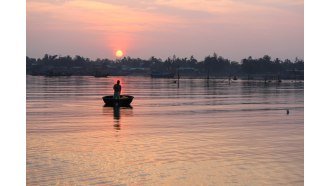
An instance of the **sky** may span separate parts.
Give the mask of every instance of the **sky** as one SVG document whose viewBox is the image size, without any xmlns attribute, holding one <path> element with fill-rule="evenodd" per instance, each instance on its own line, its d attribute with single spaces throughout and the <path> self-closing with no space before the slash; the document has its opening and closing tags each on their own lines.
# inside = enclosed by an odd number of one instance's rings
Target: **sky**
<svg viewBox="0 0 330 186">
<path fill-rule="evenodd" d="M 199 60 L 203 60 L 207 56 L 216 53 L 220 56 L 238 62 L 250 56 L 257 58 L 269 55 L 273 58 L 287 59 L 294 60 L 295 58 L 304 59 L 304 0 L 138 0 L 48 0 L 26 0 L 26 55 L 35 58 L 43 57 L 45 53 L 64 56 L 68 55 L 73 56 L 78 55 L 92 59 L 101 58 L 116 59 L 115 52 L 121 49 L 126 57 L 148 59 L 152 56 L 163 59 L 174 56 L 190 58 L 192 56 Z"/>
</svg>

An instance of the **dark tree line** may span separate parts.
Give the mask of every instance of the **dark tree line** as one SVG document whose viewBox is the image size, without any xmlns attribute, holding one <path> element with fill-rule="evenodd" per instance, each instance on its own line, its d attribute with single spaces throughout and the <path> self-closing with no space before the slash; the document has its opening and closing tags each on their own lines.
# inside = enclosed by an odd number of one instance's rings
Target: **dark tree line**
<svg viewBox="0 0 330 186">
<path fill-rule="evenodd" d="M 192 55 L 188 58 L 179 58 L 175 56 L 170 57 L 165 60 L 160 59 L 153 56 L 148 59 L 125 57 L 116 60 L 102 59 L 91 60 L 78 55 L 73 57 L 69 56 L 62 56 L 45 54 L 43 58 L 34 59 L 34 58 L 26 57 L 26 66 L 27 74 L 34 75 L 47 75 L 51 76 L 64 75 L 120 75 L 129 75 L 131 74 L 148 75 L 153 71 L 163 71 L 177 73 L 181 71 L 183 75 L 198 76 L 203 76 L 208 75 L 216 77 L 225 76 L 256 76 L 277 75 L 283 78 L 296 78 L 303 79 L 304 65 L 304 61 L 297 58 L 293 62 L 288 59 L 282 60 L 278 58 L 272 60 L 270 56 L 266 55 L 261 58 L 254 58 L 250 57 L 242 59 L 240 63 L 226 59 L 214 53 L 213 55 L 206 56 L 203 61 L 198 61 Z"/>
<path fill-rule="evenodd" d="M 264 73 L 273 74 L 281 73 L 284 71 L 304 71 L 304 61 L 297 58 L 296 58 L 294 62 L 291 62 L 291 61 L 287 59 L 283 61 L 282 61 L 278 58 L 272 61 L 270 56 L 266 55 L 262 58 L 256 59 L 252 59 L 252 57 L 248 57 L 247 59 L 243 59 L 241 67 L 243 72 L 250 74 L 260 74 Z"/>
</svg>

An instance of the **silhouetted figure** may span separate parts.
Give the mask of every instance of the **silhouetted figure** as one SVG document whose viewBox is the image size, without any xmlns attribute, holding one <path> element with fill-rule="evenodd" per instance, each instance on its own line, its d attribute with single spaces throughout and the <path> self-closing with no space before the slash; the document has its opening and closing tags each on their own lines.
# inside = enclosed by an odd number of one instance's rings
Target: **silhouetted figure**
<svg viewBox="0 0 330 186">
<path fill-rule="evenodd" d="M 278 83 L 281 83 L 283 81 L 279 78 L 281 77 L 278 75 L 277 80 Z"/>
<path fill-rule="evenodd" d="M 289 109 L 285 110 L 287 111 L 287 115 L 289 115 Z"/>
<path fill-rule="evenodd" d="M 121 81 L 117 80 L 117 85 L 116 83 L 113 87 L 114 91 L 114 99 L 120 99 L 121 87 L 120 82 Z"/>
</svg>

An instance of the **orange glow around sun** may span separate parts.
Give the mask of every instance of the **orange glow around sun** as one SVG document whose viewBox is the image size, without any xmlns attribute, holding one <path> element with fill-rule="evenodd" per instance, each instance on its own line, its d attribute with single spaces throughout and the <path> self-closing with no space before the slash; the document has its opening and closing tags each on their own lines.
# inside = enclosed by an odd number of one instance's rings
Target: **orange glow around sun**
<svg viewBox="0 0 330 186">
<path fill-rule="evenodd" d="M 117 50 L 115 54 L 117 58 L 118 57 L 122 57 L 123 55 L 123 51 L 121 50 Z"/>
</svg>

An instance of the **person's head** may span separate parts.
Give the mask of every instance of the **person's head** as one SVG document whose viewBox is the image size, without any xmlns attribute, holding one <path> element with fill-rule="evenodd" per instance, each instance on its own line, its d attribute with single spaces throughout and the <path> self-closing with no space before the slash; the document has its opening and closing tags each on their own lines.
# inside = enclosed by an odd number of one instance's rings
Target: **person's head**
<svg viewBox="0 0 330 186">
<path fill-rule="evenodd" d="M 120 80 L 117 80 L 117 84 L 120 84 Z"/>
</svg>

